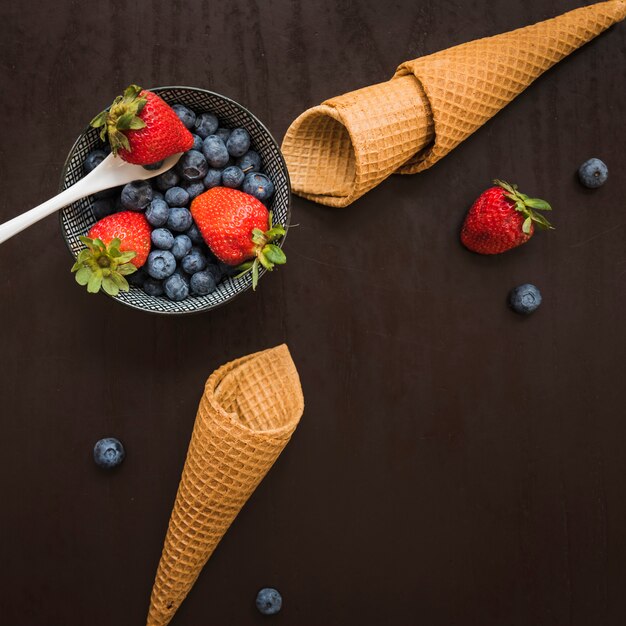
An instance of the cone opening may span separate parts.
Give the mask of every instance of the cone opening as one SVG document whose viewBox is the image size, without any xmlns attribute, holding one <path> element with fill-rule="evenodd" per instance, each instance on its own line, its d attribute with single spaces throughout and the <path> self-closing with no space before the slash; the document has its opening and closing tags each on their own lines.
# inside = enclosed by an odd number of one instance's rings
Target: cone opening
<svg viewBox="0 0 626 626">
<path fill-rule="evenodd" d="M 293 430 L 297 424 L 303 411 L 303 397 L 298 375 L 286 345 L 281 346 L 242 358 L 227 369 L 218 370 L 214 375 L 220 374 L 212 381 L 213 389 L 212 399 L 215 408 L 227 416 L 240 427 L 250 432 L 267 435 L 279 435 Z"/>
<path fill-rule="evenodd" d="M 305 112 L 291 125 L 283 144 L 283 150 L 294 190 L 320 196 L 347 197 L 353 192 L 356 173 L 356 159 L 353 144 L 348 130 L 331 107 L 320 105 Z"/>
</svg>

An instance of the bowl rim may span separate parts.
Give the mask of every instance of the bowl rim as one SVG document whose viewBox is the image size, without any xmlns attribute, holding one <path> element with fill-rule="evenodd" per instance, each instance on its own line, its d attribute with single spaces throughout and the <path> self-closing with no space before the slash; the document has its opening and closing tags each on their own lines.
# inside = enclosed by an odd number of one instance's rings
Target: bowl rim
<svg viewBox="0 0 626 626">
<path fill-rule="evenodd" d="M 220 98 L 240 108 L 255 121 L 271 140 L 276 147 L 280 163 L 286 179 L 287 191 L 287 199 L 285 233 L 278 245 L 282 248 L 287 237 L 291 220 L 292 192 L 290 177 L 286 162 L 279 143 L 264 123 L 246 107 L 240 103 L 224 95 L 204 88 L 179 85 L 167 85 L 163 86 L 144 88 L 148 91 L 158 92 L 170 89 L 176 89 L 199 92 Z M 251 284 L 244 289 L 236 293 L 227 299 L 200 309 L 188 311 L 178 311 L 150 310 L 102 292 L 96 295 L 104 295 L 121 304 L 135 310 L 154 315 L 169 316 L 194 315 L 205 313 L 226 305 L 251 289 Z M 62 168 L 58 189 L 59 193 L 65 189 L 64 184 L 72 155 L 83 137 L 92 127 L 88 124 L 78 136 L 69 150 Z M 67 206 L 58 212 L 61 233 L 71 258 L 75 260 L 74 252 L 72 250 L 63 226 L 63 212 Z M 265 269 L 261 268 L 259 279 L 266 273 Z"/>
</svg>

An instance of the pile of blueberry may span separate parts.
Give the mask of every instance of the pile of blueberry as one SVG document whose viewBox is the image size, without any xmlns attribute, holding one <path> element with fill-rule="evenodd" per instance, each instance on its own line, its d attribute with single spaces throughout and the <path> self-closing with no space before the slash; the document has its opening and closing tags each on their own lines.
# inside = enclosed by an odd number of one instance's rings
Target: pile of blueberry
<svg viewBox="0 0 626 626">
<path fill-rule="evenodd" d="M 117 211 L 129 210 L 145 212 L 146 219 L 152 227 L 152 250 L 144 267 L 128 277 L 130 283 L 151 296 L 164 296 L 174 301 L 181 301 L 190 296 L 204 296 L 212 293 L 223 278 L 236 273 L 235 269 L 222 263 L 210 252 L 193 220 L 189 207 L 193 199 L 208 189 L 218 186 L 237 188 L 264 202 L 269 201 L 274 192 L 274 184 L 262 170 L 261 156 L 250 148 L 251 143 L 248 131 L 243 128 L 230 129 L 221 127 L 216 116 L 209 112 L 197 114 L 185 106 L 177 104 L 172 107 L 185 126 L 193 133 L 194 146 L 182 156 L 176 167 L 150 180 L 132 182 L 120 188 L 97 193 L 92 206 L 94 217 L 99 220 Z M 107 155 L 106 148 L 93 150 L 87 156 L 84 163 L 85 174 L 91 172 Z"/>
</svg>

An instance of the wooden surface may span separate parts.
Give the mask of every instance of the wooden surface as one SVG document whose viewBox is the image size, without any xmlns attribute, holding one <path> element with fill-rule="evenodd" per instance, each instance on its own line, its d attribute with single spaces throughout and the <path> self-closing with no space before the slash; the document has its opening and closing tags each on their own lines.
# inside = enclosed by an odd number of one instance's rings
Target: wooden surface
<svg viewBox="0 0 626 626">
<path fill-rule="evenodd" d="M 284 594 L 284 611 L 271 622 L 301 626 L 401 625 L 456 626 L 621 625 L 626 623 L 626 540 L 624 371 L 626 268 L 624 185 L 626 26 L 622 23 L 561 63 L 440 164 L 422 175 L 393 178 L 345 210 L 331 210 L 294 198 L 287 267 L 263 280 L 261 288 L 212 313 L 175 319 L 139 314 L 104 297 L 90 296 L 74 284 L 56 216 L 48 218 L 0 247 L 2 448 L 0 459 L 0 623 L 15 626 L 142 625 L 203 381 L 217 366 L 237 356 L 287 341 L 302 378 L 307 410 L 294 439 L 229 531 L 174 620 L 177 626 L 262 624 L 253 602 L 259 587 L 276 586 Z M 26 1 L 1 3 L 0 78 L 0 219 L 6 220 L 55 194 L 64 157 L 84 124 L 127 84 L 200 86 L 222 93 L 251 108 L 280 139 L 295 115 L 328 97 L 388 78 L 401 61 L 471 39 L 519 27 L 581 5 L 580 0 L 363 1 L 166 1 Z M 468 206 L 494 176 L 517 182 L 527 193 L 551 200 L 557 230 L 497 259 L 474 256 L 460 246 L 457 233 Z M 107 476 L 95 468 L 90 453 L 96 439 L 111 435 L 123 439 L 129 456 L 120 471 Z M 545 300 L 537 314 L 522 320 L 505 306 L 508 290 L 523 281 L 538 284 Z M 606 160 L 612 174 L 605 188 L 588 193 L 574 179 L 578 164 L 594 155 Z"/>
</svg>

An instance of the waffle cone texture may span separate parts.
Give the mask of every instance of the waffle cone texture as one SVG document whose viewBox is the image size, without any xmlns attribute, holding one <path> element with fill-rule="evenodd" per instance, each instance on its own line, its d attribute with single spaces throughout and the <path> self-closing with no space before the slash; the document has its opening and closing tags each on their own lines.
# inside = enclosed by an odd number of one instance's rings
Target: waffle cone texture
<svg viewBox="0 0 626 626">
<path fill-rule="evenodd" d="M 152 592 L 147 626 L 163 626 L 168 624 L 194 584 L 203 567 L 240 510 L 276 460 L 290 439 L 303 413 L 304 403 L 298 374 L 286 344 L 232 361 L 216 370 L 207 380 L 198 411 Z"/>
<path fill-rule="evenodd" d="M 612 0 L 574 10 L 549 20 L 506 33 L 470 42 L 401 64 L 391 80 L 333 98 L 302 113 L 287 130 L 282 147 L 295 194 L 328 206 L 341 207 L 348 205 L 394 173 L 410 174 L 426 170 L 439 161 L 523 91 L 546 70 L 626 16 L 626 0 Z"/>
</svg>

